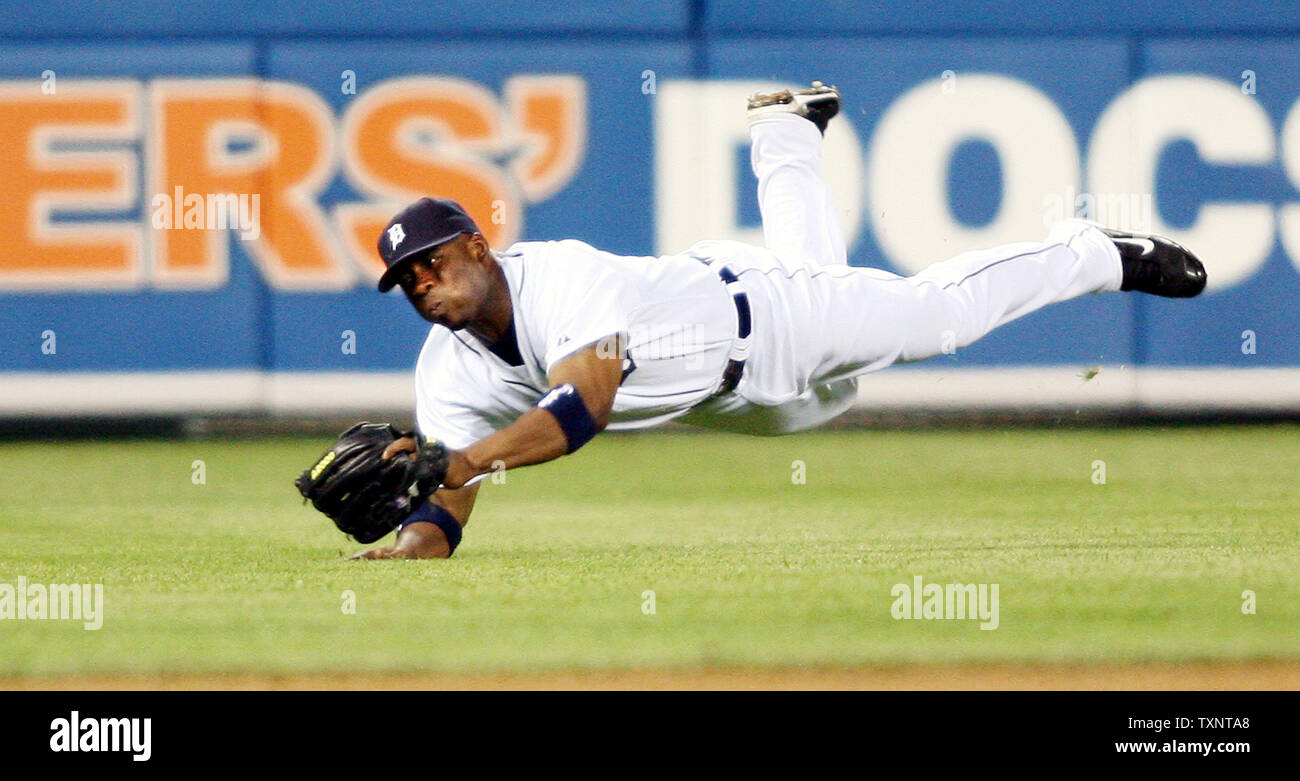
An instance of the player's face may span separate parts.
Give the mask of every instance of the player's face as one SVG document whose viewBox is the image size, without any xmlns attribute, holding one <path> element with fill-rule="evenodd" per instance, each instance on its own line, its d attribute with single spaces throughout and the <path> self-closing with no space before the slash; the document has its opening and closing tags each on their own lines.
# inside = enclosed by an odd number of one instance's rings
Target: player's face
<svg viewBox="0 0 1300 781">
<path fill-rule="evenodd" d="M 463 234 L 433 249 L 421 257 L 408 262 L 398 281 L 416 311 L 429 322 L 456 330 L 466 327 L 480 317 L 483 303 L 487 300 L 491 279 L 485 259 L 490 257 L 483 239 L 467 234 Z"/>
</svg>

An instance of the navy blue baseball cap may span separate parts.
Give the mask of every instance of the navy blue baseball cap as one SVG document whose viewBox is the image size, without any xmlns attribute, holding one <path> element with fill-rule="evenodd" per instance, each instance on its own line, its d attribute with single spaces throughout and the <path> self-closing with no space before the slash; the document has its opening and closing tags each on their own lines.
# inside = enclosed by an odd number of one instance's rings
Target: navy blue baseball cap
<svg viewBox="0 0 1300 781">
<path fill-rule="evenodd" d="M 387 268 L 378 283 L 379 292 L 386 292 L 396 285 L 402 264 L 417 255 L 444 243 L 463 233 L 480 233 L 479 228 L 460 205 L 448 199 L 435 199 L 425 197 L 408 206 L 391 220 L 378 239 L 378 251 Z"/>
</svg>

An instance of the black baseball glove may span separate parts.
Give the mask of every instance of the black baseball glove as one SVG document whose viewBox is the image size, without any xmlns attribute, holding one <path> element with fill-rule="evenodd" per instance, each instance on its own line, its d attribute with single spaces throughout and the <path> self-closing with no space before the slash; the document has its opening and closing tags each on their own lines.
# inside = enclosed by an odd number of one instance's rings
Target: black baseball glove
<svg viewBox="0 0 1300 781">
<path fill-rule="evenodd" d="M 374 542 L 390 532 L 438 488 L 446 474 L 448 459 L 445 447 L 436 440 L 424 440 L 411 432 L 400 432 L 390 424 L 360 422 L 343 432 L 335 444 L 294 481 L 302 496 L 333 521 L 339 529 L 363 544 Z M 401 452 L 387 460 L 382 458 L 383 451 L 396 440 L 408 436 L 415 437 L 419 446 L 418 453 Z"/>
</svg>

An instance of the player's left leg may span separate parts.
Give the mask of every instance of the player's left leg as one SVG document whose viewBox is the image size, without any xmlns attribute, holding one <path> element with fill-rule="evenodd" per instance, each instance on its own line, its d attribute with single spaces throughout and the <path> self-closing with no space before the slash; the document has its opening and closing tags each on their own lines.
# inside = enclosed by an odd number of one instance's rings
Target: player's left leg
<svg viewBox="0 0 1300 781">
<path fill-rule="evenodd" d="M 758 199 L 763 227 L 765 245 L 790 269 L 805 266 L 847 265 L 846 250 L 829 191 L 821 176 L 823 132 L 829 119 L 839 111 L 839 93 L 815 81 L 813 88 L 752 96 L 750 103 L 751 165 L 758 183 Z"/>
<path fill-rule="evenodd" d="M 750 97 L 751 166 L 758 183 L 758 198 L 766 246 L 788 270 L 847 265 L 846 247 L 831 195 L 821 175 L 823 138 L 828 122 L 839 112 L 839 91 L 815 82 L 810 89 Z M 732 410 L 721 418 L 730 426 L 752 433 L 785 433 L 814 427 L 839 415 L 851 407 L 857 396 L 857 378 L 845 378 L 835 382 L 813 384 L 800 396 L 777 407 L 754 407 L 745 415 Z"/>
<path fill-rule="evenodd" d="M 750 100 L 751 166 L 758 183 L 758 197 L 766 245 L 788 270 L 847 265 L 846 247 L 831 194 L 821 175 L 823 140 L 829 121 L 839 113 L 839 90 L 816 81 L 809 89 L 752 96 Z M 732 416 L 734 422 L 768 433 L 783 433 L 814 427 L 845 412 L 857 396 L 857 378 L 847 378 L 835 382 L 812 385 L 797 398 L 776 408 L 764 408 L 752 415 Z"/>
</svg>

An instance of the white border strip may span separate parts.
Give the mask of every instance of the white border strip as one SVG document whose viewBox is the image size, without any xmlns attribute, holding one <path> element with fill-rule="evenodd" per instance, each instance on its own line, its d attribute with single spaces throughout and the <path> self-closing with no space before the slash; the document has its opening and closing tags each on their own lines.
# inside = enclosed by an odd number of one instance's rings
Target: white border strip
<svg viewBox="0 0 1300 781">
<path fill-rule="evenodd" d="M 1088 369 L 1064 367 L 1026 368 L 903 369 L 869 374 L 860 380 L 857 407 L 887 410 L 1121 410 L 1170 412 L 1261 411 L 1300 411 L 1300 368 L 1233 369 L 1229 368 L 1135 368 L 1102 365 L 1093 377 L 1085 379 Z"/>
<path fill-rule="evenodd" d="M 1070 367 L 929 369 L 906 368 L 869 374 L 860 380 L 857 408 L 884 411 L 986 411 L 1099 410 L 1183 412 L 1300 411 L 1300 368 L 1230 369 L 1226 368 L 1142 369 L 1104 366 L 1090 379 L 1083 379 L 1084 370 Z M 261 373 L 248 370 L 145 373 L 0 373 L 0 417 L 44 417 L 89 416 L 119 417 L 242 414 L 299 415 L 372 414 L 378 411 L 414 410 L 413 372 L 341 372 Z"/>
<path fill-rule="evenodd" d="M 354 372 L 264 373 L 252 371 L 198 371 L 194 372 L 122 373 L 0 373 L 0 417 L 43 417 L 88 416 L 121 417 L 188 415 L 257 414 L 290 415 L 357 414 L 383 410 L 415 410 L 413 372 Z"/>
</svg>

